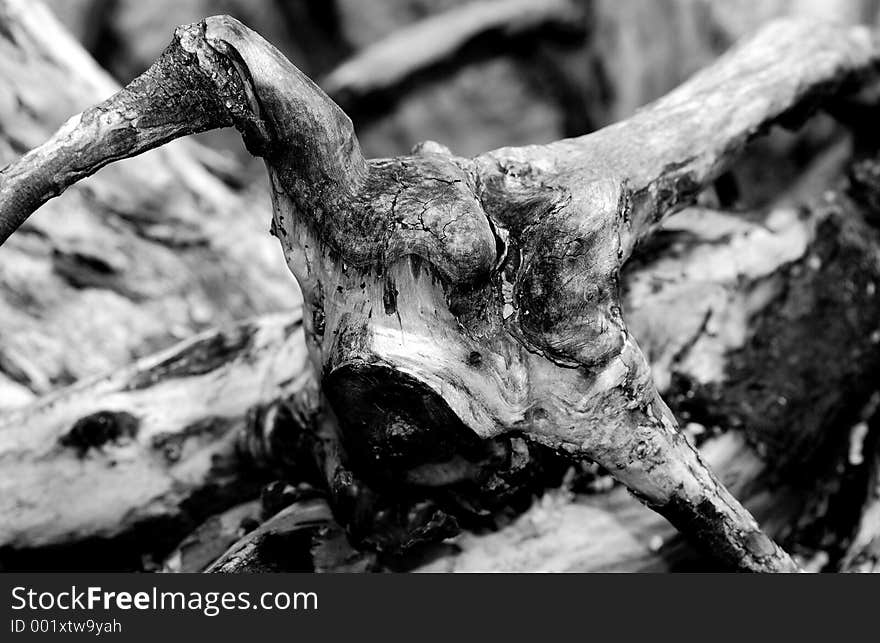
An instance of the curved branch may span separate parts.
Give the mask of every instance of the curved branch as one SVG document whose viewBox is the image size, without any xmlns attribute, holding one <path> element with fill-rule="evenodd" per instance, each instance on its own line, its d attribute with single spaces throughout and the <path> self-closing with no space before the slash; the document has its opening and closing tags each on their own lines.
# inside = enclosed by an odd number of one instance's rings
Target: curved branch
<svg viewBox="0 0 880 643">
<path fill-rule="evenodd" d="M 693 202 L 697 194 L 727 169 L 749 141 L 775 124 L 796 125 L 816 108 L 864 86 L 880 67 L 880 43 L 868 27 L 849 27 L 813 21 L 779 20 L 764 27 L 756 36 L 732 48 L 717 61 L 662 98 L 638 111 L 633 117 L 590 134 L 545 145 L 520 148 L 502 148 L 481 157 L 490 176 L 496 171 L 496 164 L 528 163 L 542 168 L 553 183 L 573 188 L 599 179 L 612 181 L 623 188 L 630 202 L 628 229 L 621 231 L 622 257 L 626 258 L 637 241 L 648 233 L 655 223 Z"/>
<path fill-rule="evenodd" d="M 333 198 L 350 193 L 352 183 L 365 173 L 366 166 L 348 118 L 326 95 L 262 38 L 232 18 L 220 16 L 178 29 L 171 44 L 153 66 L 137 79 L 103 103 L 71 118 L 51 139 L 0 171 L 0 245 L 42 204 L 112 161 L 128 158 L 185 135 L 233 125 L 240 130 L 251 153 L 271 158 L 283 175 L 290 176 L 295 165 L 297 178 L 291 187 L 318 185 L 320 190 L 309 190 L 310 198 Z"/>
<path fill-rule="evenodd" d="M 366 162 L 361 153 L 351 120 L 323 91 L 275 48 L 256 33 L 229 16 L 216 16 L 205 20 L 205 37 L 210 46 L 221 53 L 234 65 L 249 91 L 252 111 L 246 127 L 256 118 L 265 119 L 268 149 L 258 150 L 258 155 L 264 156 L 286 183 L 285 187 L 305 198 L 332 201 L 341 197 L 350 197 L 367 173 Z M 246 128 L 243 132 L 247 144 L 249 135 Z"/>
</svg>

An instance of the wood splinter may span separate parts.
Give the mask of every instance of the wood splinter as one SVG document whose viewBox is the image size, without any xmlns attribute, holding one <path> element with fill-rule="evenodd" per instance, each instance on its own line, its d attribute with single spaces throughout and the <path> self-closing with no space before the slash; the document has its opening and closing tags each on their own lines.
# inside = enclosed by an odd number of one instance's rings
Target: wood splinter
<svg viewBox="0 0 880 643">
<path fill-rule="evenodd" d="M 622 318 L 618 289 L 621 266 L 662 219 L 685 206 L 729 166 L 751 137 L 826 100 L 858 88 L 876 71 L 880 50 L 867 29 L 788 21 L 777 22 L 630 119 L 586 136 L 545 145 L 496 150 L 470 159 L 456 157 L 439 144 L 423 144 L 409 157 L 365 160 L 349 119 L 326 95 L 266 41 L 230 17 L 216 17 L 178 29 L 171 45 L 148 71 L 104 103 L 71 119 L 54 137 L 0 172 L 0 243 L 44 202 L 109 162 L 134 155 L 186 134 L 232 125 L 242 131 L 249 150 L 266 160 L 273 199 L 275 232 L 305 297 L 305 338 L 324 391 L 339 418 L 345 448 L 358 472 L 375 487 L 404 484 L 433 467 L 455 472 L 483 440 L 514 432 L 600 465 L 719 560 L 742 571 L 796 571 L 791 558 L 761 531 L 755 520 L 723 486 L 684 437 L 652 382 L 649 366 Z"/>
</svg>

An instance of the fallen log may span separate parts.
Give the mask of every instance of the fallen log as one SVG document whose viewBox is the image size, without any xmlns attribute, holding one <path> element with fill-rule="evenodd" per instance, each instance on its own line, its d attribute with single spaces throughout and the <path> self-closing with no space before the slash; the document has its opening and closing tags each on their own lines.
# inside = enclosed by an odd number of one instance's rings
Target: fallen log
<svg viewBox="0 0 880 643">
<path fill-rule="evenodd" d="M 94 565 L 140 567 L 139 557 L 146 552 L 167 550 L 202 519 L 219 510 L 258 494 L 267 474 L 258 467 L 277 428 L 266 411 L 284 400 L 300 405 L 305 416 L 318 406 L 318 396 L 306 353 L 299 314 L 281 314 L 255 319 L 224 331 L 210 331 L 107 376 L 85 381 L 0 417 L 0 460 L 4 462 L 0 486 L 0 561 L 4 567 L 69 567 L 78 563 L 53 559 L 53 550 L 61 558 L 67 545 L 92 552 Z M 308 427 L 285 425 L 285 429 L 308 431 Z M 288 423 L 297 420 L 288 413 Z"/>
</svg>

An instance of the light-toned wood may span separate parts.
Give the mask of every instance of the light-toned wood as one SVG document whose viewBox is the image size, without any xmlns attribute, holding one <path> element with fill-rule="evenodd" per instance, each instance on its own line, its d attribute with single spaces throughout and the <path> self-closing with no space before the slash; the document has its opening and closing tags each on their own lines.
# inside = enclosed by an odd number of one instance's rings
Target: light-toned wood
<svg viewBox="0 0 880 643">
<path fill-rule="evenodd" d="M 231 505 L 259 492 L 260 478 L 247 478 L 264 454 L 273 429 L 266 409 L 292 398 L 317 409 L 318 395 L 305 348 L 298 314 L 280 314 L 253 320 L 223 331 L 208 331 L 159 354 L 138 361 L 110 375 L 83 382 L 0 417 L 0 461 L 4 462 L 0 485 L 0 545 L 14 549 L 71 543 L 90 538 L 108 538 L 121 535 L 151 521 L 189 524 L 213 505 Z M 278 430 L 296 430 L 291 425 Z"/>
</svg>

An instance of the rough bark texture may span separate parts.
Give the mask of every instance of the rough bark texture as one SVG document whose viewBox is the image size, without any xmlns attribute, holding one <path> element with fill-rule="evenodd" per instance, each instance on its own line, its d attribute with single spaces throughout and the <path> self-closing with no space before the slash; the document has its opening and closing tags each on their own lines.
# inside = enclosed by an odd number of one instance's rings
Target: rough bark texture
<svg viewBox="0 0 880 643">
<path fill-rule="evenodd" d="M 778 22 L 633 118 L 588 136 L 539 147 L 502 149 L 473 159 L 458 159 L 436 144 L 423 145 L 413 156 L 365 161 L 346 115 L 270 45 L 235 21 L 220 17 L 178 30 L 173 44 L 148 72 L 102 105 L 74 118 L 51 140 L 5 169 L 0 194 L 0 223 L 7 237 L 40 203 L 112 160 L 139 152 L 189 132 L 233 124 L 242 131 L 249 149 L 267 160 L 275 214 L 273 228 L 306 298 L 305 337 L 325 393 L 339 418 L 342 439 L 353 470 L 379 491 L 446 472 L 446 483 L 458 481 L 479 458 L 481 441 L 523 435 L 545 446 L 598 463 L 723 563 L 751 571 L 792 571 L 796 566 L 711 472 L 678 428 L 652 381 L 650 367 L 623 320 L 618 275 L 637 242 L 646 240 L 663 217 L 687 205 L 726 169 L 751 138 L 779 120 L 800 119 L 805 109 L 860 88 L 876 70 L 879 51 L 869 31 L 808 23 Z"/>
<path fill-rule="evenodd" d="M 147 357 L 109 376 L 86 381 L 0 417 L 0 458 L 4 463 L 0 497 L 2 564 L 7 567 L 30 564 L 27 551 L 49 557 L 53 546 L 63 558 L 66 546 L 76 545 L 91 558 L 102 542 L 126 542 L 130 554 L 165 550 L 202 519 L 217 510 L 256 495 L 275 462 L 271 458 L 274 442 L 295 441 L 298 433 L 309 431 L 320 400 L 307 357 L 298 314 L 264 317 L 224 331 L 209 331 L 157 355 Z M 126 550 L 119 544 L 106 548 L 105 565 L 131 565 L 131 561 L 113 560 L 113 552 Z M 276 409 L 281 402 L 300 411 L 278 422 Z"/>
<path fill-rule="evenodd" d="M 821 196 L 807 212 L 782 206 L 760 224 L 701 208 L 688 210 L 669 222 L 624 274 L 624 311 L 632 329 L 652 361 L 655 381 L 719 478 L 749 509 L 768 533 L 824 569 L 872 568 L 871 544 L 876 535 L 873 451 L 877 433 L 868 423 L 875 412 L 880 371 L 880 312 L 874 292 L 880 273 L 880 239 L 876 225 L 876 207 L 860 198 L 852 184 Z M 694 551 L 684 547 L 666 522 L 638 505 L 624 488 L 572 498 L 570 494 L 551 494 L 505 529 L 489 534 L 466 534 L 420 569 L 431 571 L 562 569 L 581 571 L 660 571 L 694 569 Z M 831 540 L 817 536 L 825 523 L 840 525 Z M 856 534 L 845 531 L 858 523 Z"/>
</svg>

